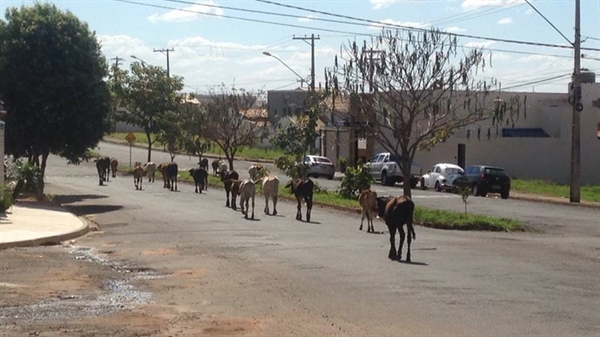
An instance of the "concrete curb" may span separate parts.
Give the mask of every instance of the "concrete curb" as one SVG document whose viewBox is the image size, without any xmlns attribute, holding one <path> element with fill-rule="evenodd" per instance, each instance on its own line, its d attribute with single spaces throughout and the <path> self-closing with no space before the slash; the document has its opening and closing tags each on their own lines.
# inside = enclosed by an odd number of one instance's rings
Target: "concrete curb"
<svg viewBox="0 0 600 337">
<path fill-rule="evenodd" d="M 45 237 L 35 239 L 18 241 L 12 242 L 0 243 L 0 250 L 9 248 L 20 247 L 30 247 L 44 245 L 49 245 L 60 244 L 60 242 L 80 237 L 86 234 L 90 231 L 89 220 L 82 217 L 76 217 L 84 224 L 79 228 L 71 232 Z"/>
</svg>

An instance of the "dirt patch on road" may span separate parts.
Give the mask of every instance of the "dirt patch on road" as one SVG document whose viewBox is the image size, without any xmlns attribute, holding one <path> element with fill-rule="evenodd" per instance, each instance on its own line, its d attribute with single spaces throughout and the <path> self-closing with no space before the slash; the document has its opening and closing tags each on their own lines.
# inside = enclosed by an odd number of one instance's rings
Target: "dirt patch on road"
<svg viewBox="0 0 600 337">
<path fill-rule="evenodd" d="M 159 249 L 143 251 L 141 254 L 145 256 L 161 256 L 172 255 L 176 254 L 175 250 L 174 250 L 170 248 L 157 248 Z"/>
</svg>

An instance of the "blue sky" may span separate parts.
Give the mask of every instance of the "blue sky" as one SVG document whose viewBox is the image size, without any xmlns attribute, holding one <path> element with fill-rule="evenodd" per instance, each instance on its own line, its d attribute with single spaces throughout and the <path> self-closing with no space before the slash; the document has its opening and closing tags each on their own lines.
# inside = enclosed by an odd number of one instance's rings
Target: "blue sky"
<svg viewBox="0 0 600 337">
<path fill-rule="evenodd" d="M 217 0 L 189 1 L 196 5 L 160 0 L 149 1 L 131 0 L 139 3 L 173 8 L 157 8 L 114 1 L 82 0 L 60 1 L 51 1 L 61 9 L 69 10 L 86 22 L 99 38 L 107 59 L 117 56 L 125 59 L 123 66 L 128 67 L 134 55 L 153 65 L 166 66 L 166 56 L 160 53 L 153 52 L 153 48 L 173 48 L 170 58 L 170 72 L 184 77 L 187 91 L 202 93 L 221 83 L 249 89 L 271 90 L 278 88 L 292 89 L 298 86 L 297 76 L 274 58 L 263 55 L 263 51 L 268 51 L 304 77 L 310 75 L 310 46 L 305 42 L 291 37 L 314 34 L 320 37 L 316 42 L 316 83 L 323 82 L 323 68 L 332 66 L 335 54 L 339 52 L 341 44 L 356 40 L 360 42 L 370 37 L 355 34 L 377 34 L 379 29 L 368 24 L 359 26 L 315 21 L 314 18 L 345 20 L 249 0 Z M 451 32 L 480 36 L 564 45 L 569 43 L 522 0 L 448 0 L 432 1 L 410 0 L 312 0 L 298 1 L 274 0 L 274 2 L 377 21 L 424 28 L 434 27 Z M 572 50 L 549 47 L 539 47 L 465 38 L 459 38 L 459 43 L 468 46 L 484 46 L 492 53 L 492 68 L 486 68 L 485 76 L 494 77 L 501 81 L 503 88 L 526 92 L 566 92 L 569 78 L 565 77 L 551 81 L 534 84 L 527 83 L 572 73 L 573 66 Z M 574 1 L 558 0 L 531 0 L 532 4 L 541 12 L 572 42 L 574 33 Z M 581 0 L 581 33 L 584 38 L 583 47 L 600 49 L 600 0 Z M 220 6 L 256 10 L 301 16 L 303 18 L 286 18 L 232 10 Z M 33 1 L 0 0 L 0 11 L 4 12 L 7 7 L 30 5 Z M 231 19 L 223 16 L 233 16 L 307 27 L 290 27 Z M 582 66 L 600 75 L 600 60 L 583 59 Z M 600 59 L 600 51 L 583 51 L 588 56 Z M 183 9 L 212 15 L 197 14 L 173 9 Z M 519 54 L 506 51 L 518 51 L 533 54 Z M 330 29 L 338 32 L 320 31 L 316 29 Z"/>
</svg>

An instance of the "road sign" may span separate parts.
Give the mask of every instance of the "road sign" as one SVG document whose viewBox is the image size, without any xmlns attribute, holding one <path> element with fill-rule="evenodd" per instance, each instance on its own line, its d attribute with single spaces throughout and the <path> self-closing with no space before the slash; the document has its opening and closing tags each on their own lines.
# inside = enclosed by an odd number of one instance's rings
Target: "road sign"
<svg viewBox="0 0 600 337">
<path fill-rule="evenodd" d="M 136 138 L 134 134 L 130 132 L 126 137 L 125 139 L 131 144 L 135 142 Z"/>
</svg>

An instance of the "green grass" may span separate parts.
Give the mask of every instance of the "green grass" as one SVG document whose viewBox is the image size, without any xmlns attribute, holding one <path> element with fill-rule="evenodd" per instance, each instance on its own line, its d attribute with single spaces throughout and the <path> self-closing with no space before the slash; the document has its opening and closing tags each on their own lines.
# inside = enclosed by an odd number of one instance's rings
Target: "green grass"
<svg viewBox="0 0 600 337">
<path fill-rule="evenodd" d="M 238 157 L 246 159 L 259 159 L 272 160 L 284 154 L 283 150 L 275 149 L 263 149 L 244 146 L 239 148 L 236 154 L 236 158 Z M 141 144 L 147 146 L 147 138 L 145 133 L 133 133 L 136 137 L 135 143 Z M 128 132 L 123 132 L 119 133 L 114 133 L 107 135 L 110 137 L 125 141 L 125 138 L 128 134 Z M 210 154 L 224 156 L 224 154 L 220 147 L 215 146 L 205 153 Z M 154 142 L 153 148 L 161 149 L 164 146 L 159 142 Z"/>
<path fill-rule="evenodd" d="M 458 230 L 504 231 L 506 232 L 519 231 L 523 230 L 523 224 L 519 221 L 503 218 L 497 218 L 473 214 L 467 214 L 448 211 L 433 210 L 420 207 L 416 207 L 414 215 L 415 222 L 424 226 L 441 229 Z M 353 199 L 343 199 L 334 192 L 318 192 L 314 194 L 315 204 L 343 208 L 357 212 L 361 210 L 357 200 Z M 285 188 L 283 180 L 279 188 L 279 197 L 288 199 L 295 200 L 289 188 Z M 223 188 L 223 184 L 218 177 L 209 174 L 209 186 L 214 187 Z M 185 181 L 192 182 L 193 180 L 187 171 L 179 171 L 180 181 Z M 118 171 L 131 173 L 131 168 L 127 167 L 120 167 Z M 260 185 L 257 189 L 257 193 L 261 193 Z"/>
<path fill-rule="evenodd" d="M 569 198 L 570 190 L 570 186 L 558 184 L 552 182 L 537 180 L 525 180 L 513 179 L 511 182 L 511 190 L 517 192 L 529 194 L 543 195 L 547 196 L 563 198 Z M 595 202 L 600 202 L 600 186 L 591 186 L 581 186 L 580 192 L 582 201 Z"/>
</svg>

